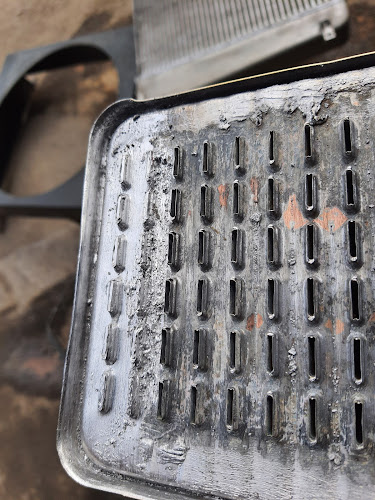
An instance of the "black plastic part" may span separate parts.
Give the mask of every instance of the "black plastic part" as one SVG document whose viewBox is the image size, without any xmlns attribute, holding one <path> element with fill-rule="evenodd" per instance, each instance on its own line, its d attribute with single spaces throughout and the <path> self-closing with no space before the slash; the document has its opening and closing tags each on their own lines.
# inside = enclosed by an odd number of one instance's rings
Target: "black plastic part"
<svg viewBox="0 0 375 500">
<path fill-rule="evenodd" d="M 39 71 L 46 71 L 71 65 L 103 60 L 111 60 L 116 68 L 119 76 L 119 98 L 132 97 L 134 92 L 135 56 L 132 25 L 104 32 L 87 35 L 49 45 L 7 55 L 0 77 L 0 157 L 1 161 L 0 174 L 0 182 L 4 175 L 7 164 L 19 129 L 22 124 L 33 86 L 24 78 L 26 74 Z M 84 168 L 64 183 L 52 190 L 35 196 L 17 197 L 0 189 L 0 216 L 17 215 L 57 217 L 68 217 L 79 221 L 81 212 Z"/>
</svg>

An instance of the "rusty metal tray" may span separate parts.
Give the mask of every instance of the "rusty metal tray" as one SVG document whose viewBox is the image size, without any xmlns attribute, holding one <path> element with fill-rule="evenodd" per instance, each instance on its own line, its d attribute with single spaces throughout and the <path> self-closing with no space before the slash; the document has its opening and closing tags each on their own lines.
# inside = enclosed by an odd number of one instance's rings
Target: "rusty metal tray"
<svg viewBox="0 0 375 500">
<path fill-rule="evenodd" d="M 374 147 L 375 59 L 373 54 L 250 78 L 166 98 L 142 102 L 120 100 L 104 112 L 93 127 L 89 147 L 84 194 L 81 241 L 72 329 L 66 363 L 58 433 L 58 451 L 66 471 L 82 484 L 139 499 L 218 498 L 224 499 L 275 498 L 371 499 L 375 497 L 374 438 L 374 335 L 375 329 L 374 280 L 375 188 Z"/>
</svg>

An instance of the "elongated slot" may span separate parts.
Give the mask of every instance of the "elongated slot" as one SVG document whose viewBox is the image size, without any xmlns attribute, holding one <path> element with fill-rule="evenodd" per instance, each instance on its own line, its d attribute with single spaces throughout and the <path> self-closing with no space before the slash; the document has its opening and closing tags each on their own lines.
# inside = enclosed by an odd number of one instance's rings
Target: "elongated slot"
<svg viewBox="0 0 375 500">
<path fill-rule="evenodd" d="M 274 279 L 268 279 L 268 314 L 270 318 L 274 318 L 276 315 L 276 284 Z"/>
<path fill-rule="evenodd" d="M 198 263 L 201 265 L 205 264 L 204 263 L 204 250 L 205 246 L 204 243 L 205 236 L 205 232 L 201 230 L 198 235 Z"/>
<path fill-rule="evenodd" d="M 181 193 L 180 190 L 176 189 L 172 189 L 171 198 L 171 200 L 170 215 L 175 222 L 178 222 L 180 218 Z"/>
<path fill-rule="evenodd" d="M 362 364 L 361 355 L 361 339 L 359 338 L 354 338 L 353 341 L 353 357 L 354 373 L 354 377 L 356 382 L 361 382 L 362 380 L 362 371 L 361 362 Z"/>
<path fill-rule="evenodd" d="M 309 377 L 315 379 L 316 377 L 316 342 L 317 342 L 315 337 L 313 336 L 309 336 L 308 339 L 308 369 Z"/>
<path fill-rule="evenodd" d="M 160 419 L 163 419 L 164 417 L 163 404 L 163 398 L 164 384 L 161 382 L 159 382 L 158 401 L 157 417 Z"/>
<path fill-rule="evenodd" d="M 230 313 L 231 315 L 235 315 L 236 311 L 236 281 L 234 280 L 230 280 Z"/>
<path fill-rule="evenodd" d="M 268 181 L 268 210 L 269 212 L 273 212 L 275 209 L 275 197 L 274 180 L 273 178 L 269 178 Z"/>
<path fill-rule="evenodd" d="M 267 395 L 266 406 L 266 434 L 269 436 L 273 436 L 274 420 L 274 399 L 272 395 Z"/>
<path fill-rule="evenodd" d="M 344 136 L 345 152 L 348 154 L 352 152 L 352 146 L 351 127 L 350 121 L 349 119 L 345 119 L 343 124 L 344 132 Z"/>
<path fill-rule="evenodd" d="M 171 307 L 171 300 L 172 288 L 172 284 L 171 280 L 167 280 L 165 284 L 165 302 L 164 311 L 168 313 L 170 311 Z"/>
<path fill-rule="evenodd" d="M 347 205 L 352 207 L 355 203 L 354 194 L 354 178 L 352 170 L 348 169 L 346 172 L 346 197 Z"/>
<path fill-rule="evenodd" d="M 271 374 L 274 370 L 274 335 L 272 334 L 267 334 L 267 371 Z"/>
<path fill-rule="evenodd" d="M 203 145 L 203 151 L 202 168 L 202 172 L 207 176 L 211 177 L 213 174 L 213 144 L 206 141 Z"/>
<path fill-rule="evenodd" d="M 210 243 L 210 235 L 208 231 L 204 230 L 200 230 L 198 234 L 198 264 L 202 266 L 204 268 L 208 268 L 210 264 L 210 257 L 209 253 L 210 249 L 209 247 Z"/>
<path fill-rule="evenodd" d="M 198 366 L 199 362 L 199 354 L 200 334 L 200 330 L 195 330 L 194 333 L 193 353 L 193 365 Z"/>
<path fill-rule="evenodd" d="M 236 332 L 231 332 L 230 335 L 230 368 L 233 369 L 236 367 Z"/>
<path fill-rule="evenodd" d="M 306 206 L 308 210 L 312 210 L 314 205 L 314 195 L 313 191 L 314 187 L 314 176 L 311 174 L 307 174 L 306 177 Z"/>
<path fill-rule="evenodd" d="M 204 292 L 204 280 L 198 280 L 197 299 L 197 312 L 198 314 L 202 314 L 203 312 L 203 308 L 204 296 L 203 298 Z"/>
<path fill-rule="evenodd" d="M 202 217 L 204 217 L 206 216 L 206 212 L 207 194 L 207 190 L 208 190 L 207 186 L 201 186 L 201 200 L 200 213 Z"/>
<path fill-rule="evenodd" d="M 169 232 L 168 243 L 168 265 L 169 265 L 174 268 L 178 268 L 179 266 L 179 236 L 176 232 L 171 232 L 170 234 Z"/>
<path fill-rule="evenodd" d="M 244 281 L 240 278 L 233 278 L 230 280 L 229 301 L 229 309 L 230 315 L 237 319 L 242 319 L 243 317 L 245 300 L 244 287 Z"/>
<path fill-rule="evenodd" d="M 275 258 L 274 257 L 274 228 L 272 227 L 268 227 L 268 240 L 267 251 L 268 261 L 270 264 L 274 263 Z"/>
<path fill-rule="evenodd" d="M 168 248 L 168 263 L 170 266 L 173 262 L 174 241 L 174 239 L 175 233 L 169 233 Z"/>
<path fill-rule="evenodd" d="M 314 263 L 315 259 L 314 254 L 314 248 L 315 244 L 314 239 L 314 234 L 315 230 L 314 229 L 314 225 L 310 224 L 308 224 L 306 228 L 306 236 L 307 240 L 306 242 L 307 262 L 310 264 Z"/>
<path fill-rule="evenodd" d="M 167 280 L 166 279 L 165 288 L 165 293 L 164 312 L 168 314 L 169 316 L 174 317 L 176 316 L 176 301 L 177 287 L 177 283 L 175 279 L 171 278 Z"/>
<path fill-rule="evenodd" d="M 231 259 L 232 263 L 237 263 L 238 249 L 238 242 L 239 236 L 237 228 L 232 231 L 232 240 L 231 255 Z"/>
<path fill-rule="evenodd" d="M 195 424 L 196 422 L 196 417 L 197 397 L 197 387 L 193 386 L 191 388 L 191 423 Z"/>
<path fill-rule="evenodd" d="M 228 389 L 227 394 L 227 424 L 230 428 L 231 427 L 233 426 L 234 408 L 235 396 L 233 387 L 232 389 Z"/>
<path fill-rule="evenodd" d="M 270 164 L 273 164 L 275 161 L 274 147 L 275 145 L 275 136 L 274 131 L 270 131 L 269 142 L 269 156 Z"/>
<path fill-rule="evenodd" d="M 316 439 L 317 434 L 316 427 L 316 399 L 310 396 L 309 401 L 309 436 L 311 440 L 315 441 Z"/>
<path fill-rule="evenodd" d="M 236 137 L 235 142 L 235 164 L 236 166 L 240 166 L 240 137 Z"/>
<path fill-rule="evenodd" d="M 179 147 L 175 147 L 174 150 L 174 157 L 173 172 L 173 176 L 178 179 L 181 177 L 181 151 Z"/>
<path fill-rule="evenodd" d="M 240 201 L 239 196 L 239 186 L 238 182 L 235 182 L 233 186 L 233 212 L 235 216 L 238 216 L 239 214 Z"/>
<path fill-rule="evenodd" d="M 315 287 L 314 279 L 312 278 L 308 278 L 307 281 L 307 307 L 309 319 L 314 319 L 315 317 Z"/>
<path fill-rule="evenodd" d="M 161 347 L 160 362 L 161 364 L 165 364 L 166 362 L 166 358 L 167 340 L 167 335 L 168 337 L 167 329 L 163 329 L 162 332 L 162 340 Z"/>
<path fill-rule="evenodd" d="M 235 267 L 239 268 L 243 266 L 243 241 L 244 235 L 242 230 L 237 228 L 232 230 L 231 253 L 231 261 L 234 266 Z"/>
<path fill-rule="evenodd" d="M 213 209 L 212 204 L 211 188 L 207 185 L 203 185 L 202 187 L 201 185 L 201 194 L 200 213 L 201 217 L 207 222 L 212 220 L 212 213 Z"/>
<path fill-rule="evenodd" d="M 355 402 L 355 435 L 356 441 L 358 445 L 362 445 L 363 443 L 363 403 L 359 402 Z"/>
<path fill-rule="evenodd" d="M 305 157 L 307 158 L 311 158 L 312 154 L 312 134 L 311 127 L 309 124 L 305 124 L 304 130 L 305 136 Z"/>
<path fill-rule="evenodd" d="M 351 301 L 352 319 L 355 320 L 359 320 L 360 318 L 359 289 L 359 284 L 357 280 L 353 279 L 350 284 L 351 290 Z"/>
<path fill-rule="evenodd" d="M 350 257 L 352 261 L 353 261 L 357 260 L 358 256 L 357 241 L 357 233 L 356 222 L 354 221 L 350 221 L 349 220 L 348 225 L 349 245 Z"/>
<path fill-rule="evenodd" d="M 197 312 L 198 316 L 205 317 L 207 316 L 208 310 L 208 282 L 207 280 L 203 278 L 198 280 L 197 293 Z"/>
</svg>

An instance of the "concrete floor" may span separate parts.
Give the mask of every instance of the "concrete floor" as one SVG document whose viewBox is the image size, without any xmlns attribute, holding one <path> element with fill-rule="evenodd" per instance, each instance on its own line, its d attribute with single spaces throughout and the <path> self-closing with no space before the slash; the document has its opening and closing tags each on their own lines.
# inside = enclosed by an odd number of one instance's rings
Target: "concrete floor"
<svg viewBox="0 0 375 500">
<path fill-rule="evenodd" d="M 49 220 L 14 217 L 8 219 L 0 236 L 0 396 L 0 499 L 15 500 L 93 499 L 114 498 L 110 495 L 85 489 L 76 484 L 65 474 L 58 460 L 55 445 L 56 425 L 63 364 L 63 349 L 68 337 L 79 234 L 79 225 L 66 220 Z M 8 191 L 21 195 L 43 192 L 68 178 L 83 165 L 90 126 L 102 109 L 116 98 L 117 74 L 109 63 L 65 69 L 32 77 L 36 87 L 27 125 L 20 134 L 5 182 Z M 132 9 L 130 0 L 54 0 L 2 0 L 0 22 L 0 62 L 11 52 L 125 24 L 130 21 Z M 350 55 L 375 49 L 375 0 L 349 0 L 352 17 L 350 39 L 343 45 L 317 53 L 295 55 L 282 63 L 289 66 Z"/>
</svg>

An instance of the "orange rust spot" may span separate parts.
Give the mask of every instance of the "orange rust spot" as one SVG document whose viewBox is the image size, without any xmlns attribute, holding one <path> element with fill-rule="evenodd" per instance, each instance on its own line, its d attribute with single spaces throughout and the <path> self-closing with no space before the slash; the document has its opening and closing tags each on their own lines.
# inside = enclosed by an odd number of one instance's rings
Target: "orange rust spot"
<svg viewBox="0 0 375 500">
<path fill-rule="evenodd" d="M 255 316 L 256 315 L 252 314 L 247 318 L 246 328 L 248 331 L 252 331 L 254 327 L 255 323 Z"/>
<path fill-rule="evenodd" d="M 256 328 L 260 328 L 263 324 L 263 319 L 261 315 L 259 314 L 257 314 L 256 319 Z"/>
<path fill-rule="evenodd" d="M 219 185 L 218 187 L 219 197 L 219 201 L 221 206 L 226 208 L 229 194 L 229 189 L 228 185 Z"/>
<path fill-rule="evenodd" d="M 335 332 L 338 335 L 343 333 L 344 331 L 344 323 L 339 318 L 337 321 L 336 319 Z"/>
<path fill-rule="evenodd" d="M 250 182 L 250 186 L 253 196 L 254 203 L 258 203 L 258 196 L 259 184 L 257 179 L 255 178 L 251 178 Z"/>
<path fill-rule="evenodd" d="M 309 222 L 304 218 L 300 209 L 299 208 L 295 193 L 289 197 L 288 205 L 283 215 L 284 222 L 287 228 L 291 230 L 295 230 L 299 229 Z"/>
<path fill-rule="evenodd" d="M 346 222 L 347 218 L 336 206 L 332 208 L 325 208 L 315 221 L 323 230 L 325 230 L 328 232 L 335 232 Z"/>
<path fill-rule="evenodd" d="M 369 320 L 369 322 L 374 322 L 375 320 L 375 312 L 373 312 L 370 317 Z"/>
<path fill-rule="evenodd" d="M 325 324 L 324 326 L 332 332 L 333 330 L 333 324 L 331 319 L 328 319 Z"/>
<path fill-rule="evenodd" d="M 254 325 L 256 328 L 260 328 L 263 324 L 263 319 L 261 315 L 260 314 L 256 314 L 256 316 L 253 312 L 247 319 L 246 328 L 248 331 L 252 331 L 254 329 Z"/>
</svg>

